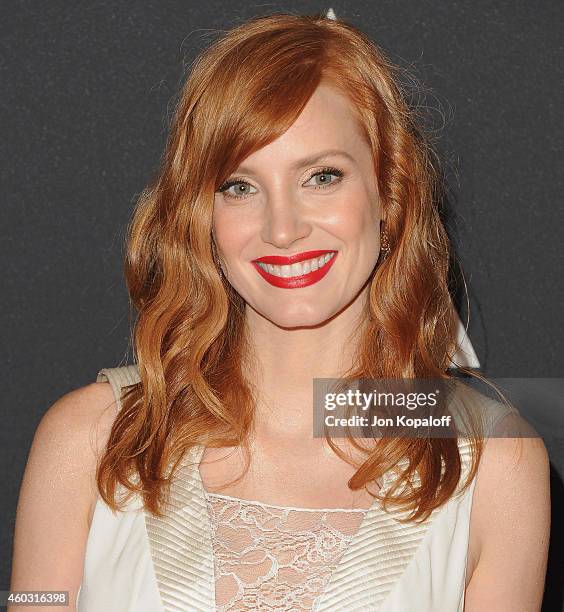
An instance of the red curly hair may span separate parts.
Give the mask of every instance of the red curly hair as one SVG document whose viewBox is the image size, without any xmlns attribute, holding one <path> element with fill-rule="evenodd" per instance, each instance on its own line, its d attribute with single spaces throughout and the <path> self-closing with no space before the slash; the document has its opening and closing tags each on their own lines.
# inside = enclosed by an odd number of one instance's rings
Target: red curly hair
<svg viewBox="0 0 564 612">
<path fill-rule="evenodd" d="M 242 377 L 241 364 L 249 345 L 244 326 L 244 302 L 220 273 L 212 232 L 212 215 L 215 191 L 247 156 L 280 137 L 295 121 L 323 78 L 348 97 L 372 151 L 391 252 L 375 269 L 366 306 L 366 325 L 348 378 L 447 378 L 456 343 L 456 322 L 448 287 L 449 241 L 439 214 L 438 191 L 439 182 L 431 148 L 417 124 L 398 84 L 399 68 L 391 64 L 378 47 L 352 25 L 319 15 L 301 16 L 279 13 L 249 21 L 227 32 L 196 58 L 177 105 L 162 165 L 154 181 L 142 192 L 128 230 L 125 275 L 131 302 L 138 312 L 133 341 L 141 382 L 127 391 L 96 474 L 101 497 L 114 510 L 121 507 L 116 497 L 118 484 L 143 497 L 146 510 L 161 515 L 164 492 L 185 452 L 197 443 L 215 447 L 242 445 L 248 450 L 248 435 L 253 422 L 254 394 Z M 423 519 L 453 496 L 463 471 L 456 437 L 436 439 L 383 438 L 366 453 L 366 459 L 348 483 L 351 489 L 361 489 L 407 456 L 409 464 L 399 479 L 400 484 L 417 471 L 421 486 L 392 497 L 392 489 L 383 500 L 414 510 L 410 519 Z M 478 433 L 472 438 L 473 460 L 464 488 L 469 485 L 477 469 L 483 441 Z"/>
</svg>

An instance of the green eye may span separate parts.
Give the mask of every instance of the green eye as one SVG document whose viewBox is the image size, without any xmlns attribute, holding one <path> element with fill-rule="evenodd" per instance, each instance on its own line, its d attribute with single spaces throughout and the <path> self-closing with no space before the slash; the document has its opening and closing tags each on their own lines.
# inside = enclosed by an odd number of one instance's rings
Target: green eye
<svg viewBox="0 0 564 612">
<path fill-rule="evenodd" d="M 315 177 L 327 177 L 333 175 L 339 179 L 343 177 L 343 172 L 335 168 L 323 168 L 322 170 L 318 171 L 311 175 L 310 180 Z M 325 180 L 318 184 L 313 186 L 317 188 L 324 187 L 339 182 L 339 180 L 334 180 L 330 181 Z"/>
<path fill-rule="evenodd" d="M 223 194 L 228 198 L 242 200 L 254 194 L 249 190 L 254 187 L 240 177 L 235 177 L 228 180 L 220 186 L 217 192 Z M 333 167 L 326 167 L 317 171 L 310 175 L 308 182 L 315 177 L 326 177 L 326 179 L 313 186 L 316 189 L 322 189 L 331 185 L 338 183 L 344 175 L 342 171 Z M 239 188 L 239 191 L 229 192 L 230 188 Z M 329 176 L 334 176 L 338 180 L 327 180 Z"/>
<path fill-rule="evenodd" d="M 228 194 L 228 197 L 232 197 L 239 198 L 246 197 L 249 193 L 249 188 L 252 187 L 249 183 L 241 179 L 231 179 L 223 184 L 217 191 L 221 193 L 225 193 L 233 187 L 241 187 L 244 189 L 238 193 L 232 194 Z"/>
</svg>

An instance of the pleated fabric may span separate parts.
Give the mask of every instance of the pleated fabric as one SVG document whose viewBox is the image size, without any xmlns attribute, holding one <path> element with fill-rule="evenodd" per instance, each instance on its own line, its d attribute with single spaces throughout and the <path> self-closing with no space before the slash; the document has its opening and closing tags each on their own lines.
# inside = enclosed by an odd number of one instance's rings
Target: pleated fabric
<svg viewBox="0 0 564 612">
<path fill-rule="evenodd" d="M 145 511 L 140 500 L 134 499 L 125 510 L 114 514 L 99 497 L 96 505 L 87 543 L 83 580 L 77 599 L 77 609 L 81 612 L 186 612 L 209 612 L 214 610 L 214 563 L 210 524 L 204 489 L 198 467 L 205 448 L 197 445 L 187 453 L 171 486 L 165 517 L 158 518 Z M 453 496 L 448 503 L 437 509 L 423 522 L 400 523 L 409 513 L 392 508 L 385 512 L 377 500 L 367 511 L 359 528 L 329 579 L 313 612 L 462 612 L 471 508 L 475 479 L 467 489 Z M 97 381 L 111 383 L 119 410 L 122 390 L 140 381 L 136 364 L 115 368 L 105 368 L 98 373 Z M 465 477 L 470 463 L 470 445 L 463 437 L 459 442 Z M 512 409 L 492 401 L 489 420 L 497 420 Z M 383 489 L 388 490 L 397 474 L 391 470 L 383 476 Z"/>
</svg>

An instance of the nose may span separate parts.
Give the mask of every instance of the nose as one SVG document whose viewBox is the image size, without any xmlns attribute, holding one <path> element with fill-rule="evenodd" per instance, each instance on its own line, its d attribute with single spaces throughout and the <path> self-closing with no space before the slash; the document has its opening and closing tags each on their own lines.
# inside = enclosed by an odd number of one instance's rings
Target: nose
<svg viewBox="0 0 564 612">
<path fill-rule="evenodd" d="M 285 195 L 278 195 L 270 198 L 265 208 L 263 224 L 261 235 L 263 241 L 281 249 L 287 249 L 295 242 L 308 236 L 312 230 L 311 222 L 306 219 L 300 202 L 286 193 Z"/>
</svg>

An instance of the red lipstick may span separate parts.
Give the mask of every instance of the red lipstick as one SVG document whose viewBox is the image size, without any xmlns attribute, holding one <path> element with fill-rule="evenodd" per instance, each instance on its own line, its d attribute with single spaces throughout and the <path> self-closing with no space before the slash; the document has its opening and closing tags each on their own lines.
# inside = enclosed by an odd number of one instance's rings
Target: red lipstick
<svg viewBox="0 0 564 612">
<path fill-rule="evenodd" d="M 272 285 L 281 288 L 296 288 L 308 286 L 317 282 L 323 278 L 328 272 L 337 257 L 338 251 L 332 250 L 313 250 L 295 254 L 291 256 L 265 256 L 252 261 L 252 263 L 263 278 Z M 327 254 L 333 255 L 329 260 L 316 270 L 296 276 L 292 276 L 284 278 L 271 273 L 258 264 L 258 263 L 279 266 L 289 265 L 312 259 L 316 259 Z"/>
</svg>

